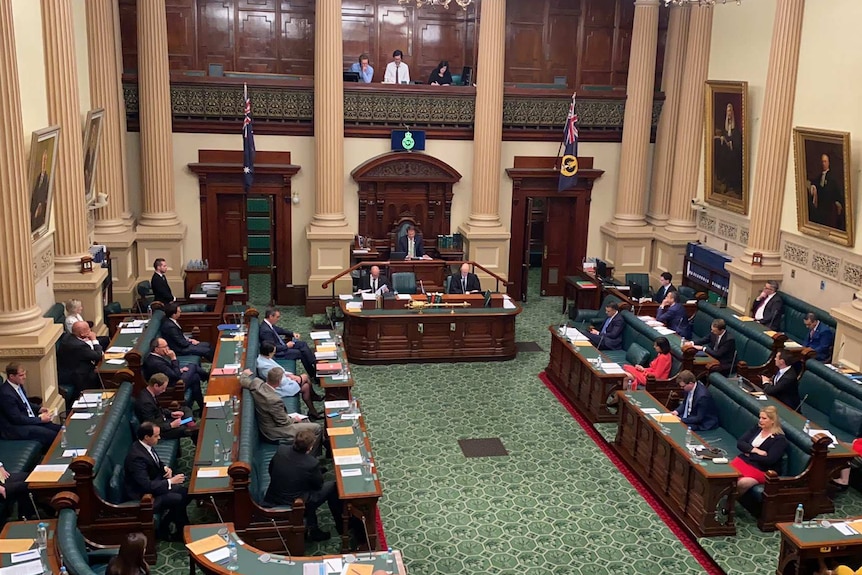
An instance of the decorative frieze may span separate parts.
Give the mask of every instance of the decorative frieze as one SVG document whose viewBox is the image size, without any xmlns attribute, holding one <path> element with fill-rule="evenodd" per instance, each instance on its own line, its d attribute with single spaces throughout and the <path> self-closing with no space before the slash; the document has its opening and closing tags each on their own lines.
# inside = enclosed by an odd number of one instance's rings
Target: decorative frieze
<svg viewBox="0 0 862 575">
<path fill-rule="evenodd" d="M 838 272 L 841 261 L 840 258 L 814 250 L 812 254 L 811 263 L 811 269 L 813 271 L 834 279 L 838 279 L 839 275 Z"/>
<path fill-rule="evenodd" d="M 782 256 L 784 260 L 807 268 L 809 260 L 809 251 L 806 247 L 787 240 L 785 240 L 783 254 Z"/>
</svg>

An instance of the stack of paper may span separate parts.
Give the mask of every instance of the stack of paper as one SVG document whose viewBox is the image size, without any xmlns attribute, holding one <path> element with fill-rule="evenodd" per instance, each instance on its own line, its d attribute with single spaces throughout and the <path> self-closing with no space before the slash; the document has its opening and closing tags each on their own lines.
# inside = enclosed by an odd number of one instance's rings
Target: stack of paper
<svg viewBox="0 0 862 575">
<path fill-rule="evenodd" d="M 142 334 L 144 328 L 142 327 L 128 327 L 126 328 L 121 328 L 120 331 L 121 334 Z"/>
<path fill-rule="evenodd" d="M 503 302 L 503 309 L 517 309 L 517 307 L 515 303 L 510 299 L 504 299 Z"/>
<path fill-rule="evenodd" d="M 669 335 L 674 333 L 674 331 L 673 330 L 663 326 L 658 326 L 655 328 L 657 332 L 663 335 Z"/>
<path fill-rule="evenodd" d="M 134 347 L 114 346 L 110 346 L 105 352 L 106 355 L 115 353 L 120 354 L 124 354 L 132 350 Z"/>
<path fill-rule="evenodd" d="M 58 482 L 69 466 L 68 464 L 48 464 L 46 465 L 37 465 L 26 479 L 27 482 L 48 483 L 54 483 Z"/>
<path fill-rule="evenodd" d="M 361 295 L 362 300 L 365 301 L 375 301 L 377 296 L 373 293 L 365 293 L 364 291 Z"/>
<path fill-rule="evenodd" d="M 329 339 L 330 335 L 329 331 L 312 331 L 310 334 L 310 338 L 313 340 L 324 340 Z"/>
<path fill-rule="evenodd" d="M 602 363 L 601 367 L 604 372 L 608 374 L 624 374 L 625 372 L 623 368 L 617 363 L 610 362 L 608 363 Z"/>
<path fill-rule="evenodd" d="M 363 463 L 363 459 L 359 449 L 355 447 L 353 448 L 337 448 L 332 450 L 333 460 L 335 464 L 341 466 L 346 465 L 361 464 Z"/>
<path fill-rule="evenodd" d="M 348 301 L 353 299 L 353 295 L 351 294 L 340 294 L 339 297 L 339 299 L 344 301 Z"/>
<path fill-rule="evenodd" d="M 412 296 L 409 294 L 397 294 L 396 298 L 399 300 L 409 301 L 412 300 Z"/>
<path fill-rule="evenodd" d="M 318 361 L 325 360 L 333 360 L 337 359 L 337 353 L 334 348 L 333 350 L 317 351 L 315 353 L 315 357 Z"/>
<path fill-rule="evenodd" d="M 138 328 L 142 327 L 146 325 L 148 321 L 147 319 L 137 319 L 127 322 L 121 323 L 119 327 L 124 328 L 126 327 L 131 328 Z"/>
<path fill-rule="evenodd" d="M 337 400 L 333 401 L 325 401 L 324 404 L 325 409 L 343 409 L 349 407 L 349 401 L 345 400 Z"/>
<path fill-rule="evenodd" d="M 357 302 L 351 301 L 346 304 L 346 309 L 350 311 L 361 311 L 362 309 L 362 302 Z"/>
</svg>

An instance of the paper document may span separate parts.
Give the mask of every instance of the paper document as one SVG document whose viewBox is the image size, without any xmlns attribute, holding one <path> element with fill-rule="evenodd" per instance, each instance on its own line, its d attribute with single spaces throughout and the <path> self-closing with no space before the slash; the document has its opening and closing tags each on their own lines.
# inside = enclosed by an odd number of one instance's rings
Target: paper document
<svg viewBox="0 0 862 575">
<path fill-rule="evenodd" d="M 69 467 L 69 464 L 50 464 L 48 465 L 37 465 L 27 478 L 26 482 L 46 482 L 53 483 L 58 481 Z"/>
<path fill-rule="evenodd" d="M 87 453 L 87 448 L 81 448 L 79 449 L 67 449 L 63 451 L 62 458 L 69 458 L 73 457 L 82 456 Z"/>
<path fill-rule="evenodd" d="M 0 575 L 41 575 L 43 571 L 41 560 L 38 560 L 11 566 L 0 569 Z"/>
<path fill-rule="evenodd" d="M 655 328 L 657 332 L 663 335 L 669 335 L 675 333 L 673 330 L 666 327 L 657 327 Z"/>
<path fill-rule="evenodd" d="M 734 317 L 735 317 L 741 321 L 746 322 L 750 322 L 756 320 L 752 317 L 743 315 L 744 316 L 738 316 L 734 315 Z"/>
<path fill-rule="evenodd" d="M 290 412 L 292 413 L 288 413 L 288 417 L 289 417 L 294 420 L 298 420 L 302 421 L 308 419 L 308 416 L 300 413 L 294 412 Z"/>
<path fill-rule="evenodd" d="M 413 299 L 412 298 L 410 294 L 397 294 L 396 297 L 399 300 L 409 301 Z"/>
<path fill-rule="evenodd" d="M 358 302 L 352 301 L 346 304 L 346 309 L 349 310 L 361 310 L 362 308 L 362 302 Z"/>
<path fill-rule="evenodd" d="M 142 327 L 132 327 L 130 328 L 122 328 L 120 331 L 121 334 L 142 334 L 144 328 Z"/>
<path fill-rule="evenodd" d="M 651 416 L 656 420 L 661 423 L 671 423 L 678 422 L 679 418 L 670 413 L 662 413 L 660 414 L 655 414 Z"/>
<path fill-rule="evenodd" d="M 0 553 L 16 553 L 28 551 L 34 543 L 34 539 L 19 538 L 21 539 L 4 539 L 0 540 Z"/>
<path fill-rule="evenodd" d="M 836 528 L 842 535 L 849 536 L 856 536 L 860 534 L 858 533 L 845 522 L 838 523 L 832 523 L 832 527 Z"/>
<path fill-rule="evenodd" d="M 315 351 L 315 357 L 317 360 L 332 359 L 337 359 L 337 351 Z"/>
<path fill-rule="evenodd" d="M 813 438 L 819 434 L 824 434 L 828 436 L 832 442 L 829 447 L 834 447 L 837 443 L 837 437 L 833 433 L 826 429 L 810 429 L 808 432 L 809 436 Z M 862 525 L 862 521 L 859 521 L 860 525 Z"/>
<path fill-rule="evenodd" d="M 346 413 L 342 413 L 341 415 L 341 419 L 344 420 L 356 420 L 360 418 L 361 417 L 361 413 L 352 413 L 354 414 Z"/>
<path fill-rule="evenodd" d="M 326 575 L 326 569 L 324 563 L 320 562 L 309 562 L 303 564 L 303 575 Z"/>
<path fill-rule="evenodd" d="M 187 549 L 195 554 L 205 553 L 224 547 L 226 551 L 227 542 L 223 538 L 216 534 L 215 534 L 208 537 L 186 544 Z"/>
<path fill-rule="evenodd" d="M 347 469 L 342 469 L 341 472 L 342 477 L 346 477 L 361 476 L 362 474 L 362 468 L 349 468 Z"/>
<path fill-rule="evenodd" d="M 511 300 L 503 300 L 503 309 L 517 309 L 517 307 L 515 303 Z"/>
<path fill-rule="evenodd" d="M 29 550 L 11 554 L 10 559 L 13 564 L 18 563 L 40 559 L 40 553 L 38 549 L 31 549 Z M 29 541 L 33 540 L 26 540 Z"/>
<path fill-rule="evenodd" d="M 345 400 L 339 400 L 335 401 L 325 401 L 323 406 L 327 409 L 340 409 L 349 407 L 349 401 Z"/>
<path fill-rule="evenodd" d="M 345 465 L 360 464 L 364 462 L 359 448 L 353 447 L 355 448 L 337 448 L 332 450 L 333 459 L 335 464 L 340 466 Z"/>
<path fill-rule="evenodd" d="M 82 409 L 97 408 L 101 401 L 86 402 L 79 399 L 73 403 L 73 409 Z"/>
<path fill-rule="evenodd" d="M 361 564 L 359 563 L 352 563 L 346 565 L 343 571 L 343 575 L 372 575 L 374 569 L 374 565 L 370 563 Z"/>
<path fill-rule="evenodd" d="M 642 408 L 641 411 L 646 414 L 651 415 L 656 415 L 660 414 L 660 411 L 656 408 Z"/>
<path fill-rule="evenodd" d="M 862 534 L 862 521 L 858 520 L 854 521 L 848 522 L 845 524 L 851 529 L 857 533 L 855 534 Z"/>
<path fill-rule="evenodd" d="M 70 419 L 86 420 L 92 418 L 94 415 L 94 413 L 88 412 L 74 412 L 70 417 Z"/>
<path fill-rule="evenodd" d="M 120 353 L 124 354 L 132 350 L 133 348 L 134 347 L 115 346 L 114 346 L 107 348 L 106 353 Z"/>
<path fill-rule="evenodd" d="M 222 562 L 229 558 L 230 554 L 228 547 L 224 547 L 205 554 L 204 555 L 206 558 L 214 563 Z"/>
<path fill-rule="evenodd" d="M 197 475 L 198 478 L 211 478 L 228 477 L 228 467 L 202 467 L 198 468 Z"/>
<path fill-rule="evenodd" d="M 339 557 L 324 559 L 325 567 L 328 574 L 340 574 L 343 568 L 342 559 Z"/>
<path fill-rule="evenodd" d="M 343 426 L 339 427 L 332 427 L 327 430 L 328 437 L 348 435 L 353 435 L 353 428 L 349 426 Z"/>
<path fill-rule="evenodd" d="M 372 301 L 376 300 L 376 295 L 373 293 L 362 293 L 361 296 L 363 301 Z"/>
<path fill-rule="evenodd" d="M 209 296 L 208 295 L 207 293 L 193 293 L 189 295 L 190 300 L 191 299 L 205 299 Z"/>
<path fill-rule="evenodd" d="M 340 300 L 344 301 L 348 301 L 353 299 L 353 295 L 351 294 L 340 294 L 339 297 Z"/>
<path fill-rule="evenodd" d="M 312 331 L 310 334 L 310 338 L 314 340 L 324 340 L 329 339 L 330 335 L 329 331 Z"/>
<path fill-rule="evenodd" d="M 653 321 L 655 319 L 653 316 L 645 315 L 643 316 L 638 316 L 638 319 L 645 322 Z"/>
<path fill-rule="evenodd" d="M 127 362 L 123 359 L 110 359 L 106 360 L 106 363 L 110 365 L 122 365 L 126 363 Z"/>
</svg>

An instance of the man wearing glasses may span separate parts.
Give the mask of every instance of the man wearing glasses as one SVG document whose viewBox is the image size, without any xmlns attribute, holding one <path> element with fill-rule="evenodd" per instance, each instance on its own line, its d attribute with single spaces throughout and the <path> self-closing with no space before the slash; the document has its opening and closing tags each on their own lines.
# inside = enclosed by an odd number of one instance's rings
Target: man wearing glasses
<svg viewBox="0 0 862 575">
<path fill-rule="evenodd" d="M 752 305 L 751 314 L 757 322 L 767 327 L 772 330 L 781 331 L 781 322 L 783 314 L 783 301 L 781 297 L 778 293 L 779 285 L 777 281 L 773 280 L 768 280 L 760 294 L 755 300 Z"/>
</svg>

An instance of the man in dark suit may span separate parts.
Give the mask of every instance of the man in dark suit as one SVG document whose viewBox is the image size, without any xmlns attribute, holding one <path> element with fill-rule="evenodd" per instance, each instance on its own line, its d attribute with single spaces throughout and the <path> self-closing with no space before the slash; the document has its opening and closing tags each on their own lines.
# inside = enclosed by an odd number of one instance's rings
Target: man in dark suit
<svg viewBox="0 0 862 575">
<path fill-rule="evenodd" d="M 153 292 L 154 300 L 167 304 L 174 302 L 176 299 L 173 295 L 169 283 L 165 276 L 168 267 L 165 259 L 161 258 L 157 258 L 154 262 L 153 266 L 155 270 L 151 279 L 151 288 Z"/>
<path fill-rule="evenodd" d="M 431 259 L 425 252 L 423 239 L 421 235 L 417 234 L 416 229 L 412 226 L 407 226 L 406 235 L 399 238 L 397 244 L 397 251 L 402 252 L 406 254 L 407 259 Z"/>
<path fill-rule="evenodd" d="M 816 351 L 815 359 L 822 362 L 827 362 L 831 360 L 834 342 L 834 331 L 829 327 L 821 322 L 814 313 L 810 312 L 804 317 L 803 322 L 809 332 L 804 345 Z"/>
<path fill-rule="evenodd" d="M 811 222 L 842 230 L 846 229 L 846 218 L 844 214 L 844 191 L 843 174 L 832 172 L 830 164 L 830 158 L 828 154 L 821 154 L 821 173 L 814 176 L 809 180 L 808 193 L 808 206 L 809 218 Z"/>
<path fill-rule="evenodd" d="M 779 286 L 778 282 L 774 280 L 767 280 L 761 293 L 754 301 L 751 308 L 751 316 L 758 322 L 772 330 L 777 331 L 781 331 L 781 322 L 783 314 L 783 300 L 778 292 Z"/>
<path fill-rule="evenodd" d="M 185 425 L 180 424 L 182 420 L 191 416 L 191 412 L 188 408 L 174 411 L 160 407 L 157 398 L 167 390 L 169 382 L 168 376 L 162 373 L 157 373 L 148 379 L 148 386 L 138 394 L 134 406 L 135 413 L 141 422 L 151 422 L 160 428 L 162 439 L 178 439 L 182 437 L 189 437 L 196 446 L 198 433 L 195 423 L 191 422 Z"/>
<path fill-rule="evenodd" d="M 691 339 L 691 326 L 684 306 L 678 301 L 679 297 L 678 292 L 674 290 L 668 293 L 658 309 L 656 316 L 656 320 L 662 322 L 667 328 L 672 329 L 676 332 L 684 339 Z"/>
<path fill-rule="evenodd" d="M 622 317 L 619 313 L 619 305 L 615 302 L 611 302 L 605 308 L 607 317 L 602 326 L 601 330 L 592 327 L 586 335 L 593 345 L 602 350 L 622 350 L 622 338 L 624 327 L 624 321 Z"/>
<path fill-rule="evenodd" d="M 0 522 L 5 522 L 7 516 L 12 510 L 11 503 L 17 503 L 18 516 L 27 518 L 35 516 L 35 510 L 29 496 L 28 484 L 26 480 L 30 473 L 29 471 L 24 471 L 12 473 L 6 470 L 2 462 L 0 462 L 0 498 L 6 500 L 5 515 L 0 517 Z"/>
<path fill-rule="evenodd" d="M 798 375 L 793 365 L 794 361 L 788 356 L 788 352 L 781 350 L 776 353 L 774 362 L 777 369 L 775 376 L 772 379 L 765 375 L 761 376 L 764 392 L 768 395 L 783 403 L 793 410 L 797 410 L 800 406 L 800 399 L 798 383 Z"/>
<path fill-rule="evenodd" d="M 301 430 L 296 435 L 292 445 L 281 444 L 268 466 L 271 480 L 264 499 L 270 505 L 292 505 L 296 499 L 301 499 L 305 505 L 305 522 L 308 529 L 308 537 L 313 541 L 321 541 L 330 539 L 330 533 L 320 530 L 316 510 L 326 501 L 337 526 L 342 523 L 342 504 L 339 498 L 335 481 L 324 481 L 322 471 L 319 462 L 311 453 L 315 443 L 315 434 L 309 430 Z"/>
<path fill-rule="evenodd" d="M 6 366 L 7 381 L 0 385 L 0 436 L 4 439 L 29 439 L 39 441 L 45 450 L 51 445 L 60 429 L 60 425 L 52 423 L 52 414 L 45 408 L 30 403 L 26 396 L 24 385 L 26 381 L 27 372 L 23 365 L 13 361 Z"/>
<path fill-rule="evenodd" d="M 314 354 L 305 342 L 299 340 L 300 334 L 280 327 L 276 325 L 281 316 L 280 311 L 274 308 L 266 308 L 265 317 L 259 328 L 259 343 L 270 342 L 276 347 L 275 358 L 280 359 L 300 359 L 307 373 L 312 380 L 316 379 L 316 360 Z"/>
<path fill-rule="evenodd" d="M 477 293 L 481 292 L 481 287 L 480 282 L 476 274 L 470 272 L 470 265 L 467 263 L 463 263 L 460 269 L 460 274 L 450 276 L 449 281 L 449 294 L 462 294 Z"/>
<path fill-rule="evenodd" d="M 676 292 L 677 288 L 672 285 L 672 275 L 668 272 L 663 272 L 659 277 L 660 286 L 653 296 L 653 302 L 662 303 L 667 295 L 672 292 Z"/>
<path fill-rule="evenodd" d="M 189 523 L 186 507 L 189 501 L 187 489 L 182 485 L 185 479 L 184 474 L 176 474 L 162 462 L 154 449 L 160 438 L 161 430 L 151 422 L 144 422 L 139 427 L 136 434 L 137 439 L 130 447 L 124 463 L 124 482 L 125 490 L 130 499 L 139 499 L 146 494 L 152 494 L 154 498 L 154 514 L 166 513 L 160 523 L 160 531 L 157 535 L 160 539 L 180 541 L 183 535 L 184 526 Z M 170 523 L 175 525 L 175 533 L 170 532 Z"/>
<path fill-rule="evenodd" d="M 362 277 L 360 283 L 360 290 L 367 290 L 374 293 L 386 286 L 387 290 L 391 287 L 389 278 L 384 274 L 382 274 L 379 267 L 375 265 L 370 268 L 370 273 L 367 275 Z"/>
<path fill-rule="evenodd" d="M 75 389 L 74 397 L 67 399 L 67 409 L 84 389 L 92 389 L 102 387 L 95 367 L 102 361 L 103 349 L 86 321 L 81 321 L 73 323 L 71 332 L 62 334 L 57 356 L 59 382 L 63 385 L 73 385 Z"/>
<path fill-rule="evenodd" d="M 735 340 L 731 334 L 726 330 L 726 323 L 722 318 L 717 318 L 713 320 L 709 334 L 702 338 L 693 342 L 695 349 L 703 352 L 718 361 L 720 366 L 719 371 L 724 375 L 728 375 L 733 367 L 736 354 L 736 345 Z"/>
<path fill-rule="evenodd" d="M 693 430 L 710 430 L 716 428 L 719 422 L 716 407 L 714 401 L 705 385 L 697 381 L 693 373 L 687 370 L 682 370 L 677 377 L 678 386 L 686 394 L 679 405 L 672 413 Z"/>
<path fill-rule="evenodd" d="M 200 409 L 204 409 L 204 402 L 201 387 L 201 380 L 206 377 L 206 370 L 194 364 L 180 366 L 176 354 L 168 345 L 164 338 L 154 338 L 151 344 L 151 352 L 144 358 L 142 366 L 142 373 L 145 379 L 149 381 L 154 374 L 163 374 L 167 376 L 171 387 L 181 380 L 185 383 L 187 404 L 190 408 L 196 400 Z"/>
<path fill-rule="evenodd" d="M 213 361 L 213 349 L 209 342 L 201 342 L 192 338 L 186 337 L 178 321 L 181 315 L 181 308 L 175 304 L 169 304 L 164 307 L 166 318 L 161 325 L 160 332 L 170 348 L 179 355 L 194 355 L 199 356 L 211 362 Z"/>
</svg>

